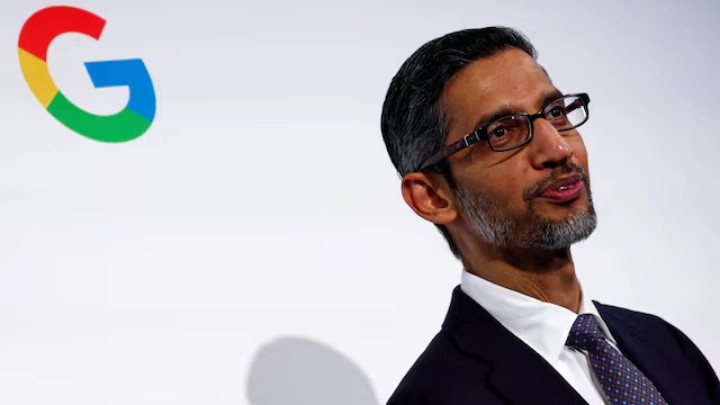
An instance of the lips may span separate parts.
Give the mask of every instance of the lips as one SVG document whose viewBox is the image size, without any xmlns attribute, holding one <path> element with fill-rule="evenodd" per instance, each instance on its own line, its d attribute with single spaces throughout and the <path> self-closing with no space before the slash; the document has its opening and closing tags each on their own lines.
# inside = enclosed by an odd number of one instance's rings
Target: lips
<svg viewBox="0 0 720 405">
<path fill-rule="evenodd" d="M 575 176 L 566 177 L 558 180 L 550 184 L 543 189 L 538 196 L 539 197 L 561 202 L 565 202 L 577 198 L 580 194 L 584 186 L 582 175 L 573 175 Z"/>
</svg>

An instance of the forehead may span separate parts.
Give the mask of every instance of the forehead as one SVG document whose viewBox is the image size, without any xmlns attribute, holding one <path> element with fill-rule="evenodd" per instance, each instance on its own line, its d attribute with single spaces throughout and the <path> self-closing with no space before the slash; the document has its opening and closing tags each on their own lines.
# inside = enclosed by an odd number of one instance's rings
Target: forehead
<svg viewBox="0 0 720 405">
<path fill-rule="evenodd" d="M 473 62 L 460 71 L 445 87 L 442 99 L 443 108 L 450 125 L 449 129 L 451 138 L 457 131 L 461 136 L 474 130 L 479 120 L 498 111 L 524 112 L 535 113 L 542 107 L 543 100 L 549 95 L 557 91 L 542 68 L 531 56 L 520 50 L 513 48 Z"/>
</svg>

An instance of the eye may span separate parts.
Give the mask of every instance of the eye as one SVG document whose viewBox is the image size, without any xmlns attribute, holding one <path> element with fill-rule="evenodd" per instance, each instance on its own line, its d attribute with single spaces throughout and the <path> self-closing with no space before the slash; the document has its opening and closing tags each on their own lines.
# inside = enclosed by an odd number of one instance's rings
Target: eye
<svg viewBox="0 0 720 405">
<path fill-rule="evenodd" d="M 555 118 L 562 117 L 566 115 L 566 111 L 563 107 L 557 106 L 551 108 L 548 112 L 548 118 Z"/>
<path fill-rule="evenodd" d="M 492 137 L 499 138 L 500 138 L 506 135 L 507 131 L 505 127 L 499 126 L 494 128 L 493 128 L 491 133 L 488 134 Z"/>
<path fill-rule="evenodd" d="M 527 119 L 523 116 L 512 116 L 497 120 L 487 127 L 487 140 L 494 149 L 511 147 L 522 142 L 526 139 L 528 132 L 528 124 Z"/>
<path fill-rule="evenodd" d="M 571 126 L 568 122 L 568 111 L 563 101 L 562 101 L 547 107 L 545 111 L 545 118 L 554 126 L 558 129 Z"/>
</svg>

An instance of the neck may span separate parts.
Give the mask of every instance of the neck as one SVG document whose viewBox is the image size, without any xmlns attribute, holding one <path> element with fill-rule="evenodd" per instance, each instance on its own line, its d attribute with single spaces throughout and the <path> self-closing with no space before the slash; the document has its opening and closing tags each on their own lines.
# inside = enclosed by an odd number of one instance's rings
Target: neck
<svg viewBox="0 0 720 405">
<path fill-rule="evenodd" d="M 476 250 L 467 255 L 463 253 L 463 263 L 466 270 L 475 275 L 496 284 L 545 302 L 556 304 L 576 313 L 579 311 L 581 296 L 580 285 L 576 277 L 574 265 L 569 248 L 554 251 L 546 250 L 518 250 L 489 248 Z"/>
</svg>

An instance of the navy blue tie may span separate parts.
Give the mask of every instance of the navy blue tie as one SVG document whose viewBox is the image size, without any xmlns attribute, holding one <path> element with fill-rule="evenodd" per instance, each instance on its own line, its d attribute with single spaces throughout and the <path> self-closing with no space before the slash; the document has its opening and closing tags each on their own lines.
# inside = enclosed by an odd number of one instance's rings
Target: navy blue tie
<svg viewBox="0 0 720 405">
<path fill-rule="evenodd" d="M 587 352 L 595 375 L 603 390 L 610 404 L 631 405 L 666 405 L 667 403 L 651 381 L 629 360 L 607 342 L 593 315 L 583 314 L 578 317 L 571 330 L 566 343 L 567 345 Z"/>
</svg>

